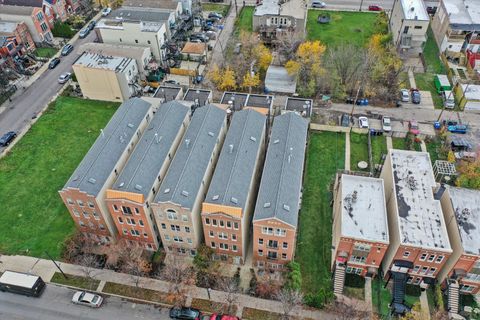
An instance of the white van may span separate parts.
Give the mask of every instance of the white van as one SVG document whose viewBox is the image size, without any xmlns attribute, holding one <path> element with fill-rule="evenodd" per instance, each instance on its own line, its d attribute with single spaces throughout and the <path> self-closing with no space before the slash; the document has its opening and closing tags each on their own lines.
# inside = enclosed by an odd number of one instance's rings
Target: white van
<svg viewBox="0 0 480 320">
<path fill-rule="evenodd" d="M 442 94 L 443 99 L 445 108 L 452 109 L 455 107 L 455 102 L 454 95 L 452 91 L 446 90 L 447 91 L 443 91 Z"/>
</svg>

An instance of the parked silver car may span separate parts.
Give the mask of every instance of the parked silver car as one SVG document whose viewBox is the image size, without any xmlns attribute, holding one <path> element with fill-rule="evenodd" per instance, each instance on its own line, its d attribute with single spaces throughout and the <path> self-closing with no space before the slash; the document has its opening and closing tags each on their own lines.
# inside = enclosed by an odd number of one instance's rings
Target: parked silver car
<svg viewBox="0 0 480 320">
<path fill-rule="evenodd" d="M 87 306 L 91 307 L 96 308 L 100 307 L 103 301 L 103 299 L 100 295 L 91 293 L 84 291 L 78 291 L 74 293 L 72 300 L 73 303 Z"/>
<path fill-rule="evenodd" d="M 63 84 L 67 82 L 71 77 L 72 74 L 68 72 L 66 73 L 64 73 L 60 75 L 58 79 L 58 83 Z"/>
</svg>

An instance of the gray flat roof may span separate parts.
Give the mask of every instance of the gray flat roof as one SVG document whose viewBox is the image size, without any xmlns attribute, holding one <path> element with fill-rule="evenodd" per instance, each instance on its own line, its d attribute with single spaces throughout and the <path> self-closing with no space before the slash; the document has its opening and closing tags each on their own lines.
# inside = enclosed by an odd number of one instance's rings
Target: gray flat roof
<svg viewBox="0 0 480 320">
<path fill-rule="evenodd" d="M 130 146 L 129 143 L 143 119 L 145 118 L 151 108 L 151 104 L 139 98 L 133 98 L 122 103 L 97 139 L 67 182 L 64 188 L 77 188 L 95 197 L 104 185 L 108 177 L 114 169 L 120 157 L 126 150 Z"/>
<path fill-rule="evenodd" d="M 420 152 L 390 149 L 389 153 L 391 157 L 391 161 L 393 173 L 395 194 L 397 200 L 400 235 L 400 239 L 403 244 L 408 244 L 423 247 L 448 250 L 451 249 L 440 202 L 433 197 L 434 190 L 437 186 L 434 177 L 429 154 L 425 152 Z"/>
<path fill-rule="evenodd" d="M 280 11 L 279 0 L 263 0 L 260 5 L 256 6 L 254 11 L 254 15 L 256 16 L 271 15 L 279 15 Z"/>
<path fill-rule="evenodd" d="M 0 34 L 10 34 L 14 32 L 19 22 L 15 22 L 0 20 Z"/>
<path fill-rule="evenodd" d="M 248 94 L 247 93 L 229 92 L 224 92 L 220 103 L 224 104 L 228 104 L 231 100 L 234 105 L 234 110 L 237 111 L 242 109 L 245 105 L 248 98 Z"/>
<path fill-rule="evenodd" d="M 0 13 L 4 14 L 17 15 L 26 16 L 30 16 L 35 8 L 35 7 L 20 6 L 10 5 L 6 5 L 0 4 Z"/>
<path fill-rule="evenodd" d="M 177 99 L 178 95 L 182 89 L 183 88 L 171 86 L 159 86 L 156 91 L 154 95 L 154 97 L 159 98 L 164 98 L 165 102 L 172 101 Z"/>
<path fill-rule="evenodd" d="M 480 29 L 480 2 L 477 0 L 443 0 L 444 5 L 449 19 L 451 28 L 456 30 L 473 31 Z"/>
<path fill-rule="evenodd" d="M 246 106 L 252 107 L 267 108 L 268 108 L 270 111 L 273 103 L 273 96 L 271 95 L 250 94 L 249 94 L 248 98 L 246 102 Z"/>
<path fill-rule="evenodd" d="M 171 202 L 185 208 L 192 209 L 213 152 L 226 118 L 226 112 L 223 110 L 213 105 L 208 105 L 196 109 L 189 126 L 178 149 L 166 175 L 155 198 L 154 202 Z"/>
<path fill-rule="evenodd" d="M 167 9 L 176 9 L 179 1 L 171 0 L 127 0 L 123 2 L 123 6 L 134 7 L 154 8 Z"/>
<path fill-rule="evenodd" d="M 426 8 L 423 0 L 401 0 L 401 3 L 403 10 L 405 18 L 409 20 L 429 20 L 429 16 L 426 10 Z"/>
<path fill-rule="evenodd" d="M 295 113 L 291 112 L 275 117 L 274 120 L 272 130 L 256 204 L 254 217 L 254 221 L 272 218 L 277 218 L 286 223 L 296 227 L 298 222 L 298 215 L 304 163 L 307 133 L 308 127 L 308 121 Z"/>
<path fill-rule="evenodd" d="M 169 9 L 149 8 L 135 7 L 131 7 L 123 6 L 111 12 L 110 17 L 114 17 L 116 19 L 122 19 L 128 21 L 158 22 L 159 23 L 163 21 L 167 21 L 174 10 Z"/>
<path fill-rule="evenodd" d="M 342 210 L 341 231 L 342 236 L 351 237 L 357 239 L 362 239 L 370 241 L 389 242 L 387 215 L 386 209 L 383 179 L 372 178 L 368 177 L 343 174 L 341 177 L 342 183 L 342 193 L 341 206 Z"/>
<path fill-rule="evenodd" d="M 204 106 L 208 103 L 207 99 L 211 96 L 212 92 L 211 90 L 196 89 L 190 88 L 189 88 L 185 94 L 184 99 L 185 100 L 194 102 L 196 98 L 197 99 L 198 99 L 200 106 Z"/>
<path fill-rule="evenodd" d="M 264 143 L 262 136 L 264 132 L 266 123 L 266 117 L 253 109 L 246 109 L 241 111 L 235 112 L 232 118 L 229 130 L 225 139 L 221 153 L 206 197 L 205 202 L 216 204 L 220 204 L 245 209 L 247 197 L 251 193 L 249 189 L 254 176 L 257 163 L 256 161 L 259 150 Z"/>
<path fill-rule="evenodd" d="M 267 71 L 265 81 L 265 86 L 268 90 L 268 92 L 275 92 L 292 94 L 296 92 L 296 78 L 289 75 L 285 67 L 281 66 L 270 65 Z"/>
<path fill-rule="evenodd" d="M 449 187 L 450 198 L 455 215 L 464 251 L 469 254 L 480 255 L 480 190 L 472 190 L 463 188 Z"/>
<path fill-rule="evenodd" d="M 132 58 L 123 57 L 99 54 L 95 52 L 85 52 L 75 61 L 74 65 L 79 65 L 84 66 L 90 68 L 111 70 L 117 72 L 122 71 L 132 62 Z"/>
<path fill-rule="evenodd" d="M 111 189 L 141 194 L 146 197 L 152 188 L 165 161 L 169 156 L 169 152 L 179 132 L 182 128 L 183 122 L 190 109 L 175 101 L 162 104 L 151 121 L 135 148 L 121 173 Z"/>
<path fill-rule="evenodd" d="M 287 98 L 286 104 L 285 106 L 285 110 L 297 112 L 302 115 L 305 111 L 304 117 L 310 117 L 311 115 L 313 104 L 313 100 L 311 99 L 289 97 L 288 97 Z"/>
</svg>

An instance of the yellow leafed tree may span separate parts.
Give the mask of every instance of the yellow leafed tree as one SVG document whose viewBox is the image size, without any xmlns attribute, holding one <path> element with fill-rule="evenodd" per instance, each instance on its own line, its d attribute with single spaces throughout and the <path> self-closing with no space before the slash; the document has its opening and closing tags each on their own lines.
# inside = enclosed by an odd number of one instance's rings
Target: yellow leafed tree
<svg viewBox="0 0 480 320">
<path fill-rule="evenodd" d="M 208 78 L 217 86 L 221 83 L 223 76 L 222 72 L 218 66 L 217 64 L 214 64 L 212 68 L 207 75 Z"/>
<path fill-rule="evenodd" d="M 273 58 L 271 53 L 269 49 L 265 46 L 263 44 L 256 46 L 254 50 L 254 54 L 257 61 L 257 64 L 260 70 L 267 70 Z"/>
<path fill-rule="evenodd" d="M 221 82 L 217 87 L 221 90 L 232 90 L 236 89 L 237 85 L 236 84 L 235 73 L 229 66 L 224 70 Z"/>
<path fill-rule="evenodd" d="M 244 77 L 243 79 L 242 86 L 244 88 L 249 88 L 249 90 L 250 92 L 252 87 L 256 87 L 260 85 L 260 78 L 258 73 L 254 74 L 247 72 Z"/>
</svg>

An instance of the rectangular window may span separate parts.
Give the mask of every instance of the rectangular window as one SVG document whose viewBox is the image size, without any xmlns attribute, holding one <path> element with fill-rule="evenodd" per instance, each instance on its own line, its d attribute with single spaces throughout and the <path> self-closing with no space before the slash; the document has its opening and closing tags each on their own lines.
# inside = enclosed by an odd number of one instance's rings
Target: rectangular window
<svg viewBox="0 0 480 320">
<path fill-rule="evenodd" d="M 262 227 L 262 234 L 273 235 L 273 228 L 269 227 Z"/>
<path fill-rule="evenodd" d="M 286 236 L 286 230 L 284 229 L 276 229 L 275 231 L 275 235 L 278 236 L 282 236 L 282 237 Z"/>
<path fill-rule="evenodd" d="M 426 274 L 428 270 L 428 267 L 424 266 L 423 268 L 422 266 L 422 274 Z"/>
<path fill-rule="evenodd" d="M 161 227 L 162 229 L 166 229 L 166 224 L 165 223 L 161 223 Z"/>
<path fill-rule="evenodd" d="M 141 220 L 139 220 L 139 225 L 143 227 L 144 225 L 143 221 Z"/>
<path fill-rule="evenodd" d="M 261 245 L 263 245 L 264 240 L 261 238 L 258 239 L 258 244 Z"/>
<path fill-rule="evenodd" d="M 92 208 L 94 208 L 95 207 L 93 203 L 89 201 L 87 202 L 89 207 Z"/>
<path fill-rule="evenodd" d="M 283 249 L 287 249 L 288 247 L 288 243 L 287 242 L 283 242 L 283 246 L 282 244 Z"/>
<path fill-rule="evenodd" d="M 209 218 L 205 218 L 205 223 L 206 225 L 210 225 L 210 219 Z"/>
<path fill-rule="evenodd" d="M 92 214 L 95 220 L 100 220 L 100 217 L 96 211 L 93 211 Z"/>
<path fill-rule="evenodd" d="M 124 235 L 127 235 L 128 233 L 127 229 L 124 229 L 122 230 Z"/>
<path fill-rule="evenodd" d="M 239 226 L 238 222 L 234 222 L 234 229 L 237 230 L 239 229 Z"/>
<path fill-rule="evenodd" d="M 83 213 L 84 218 L 89 219 L 90 217 L 89 213 L 85 211 L 81 212 Z"/>
<path fill-rule="evenodd" d="M 217 220 L 216 219 L 212 219 L 212 224 L 213 226 L 217 226 Z"/>
<path fill-rule="evenodd" d="M 138 208 L 135 207 L 134 209 L 136 214 L 138 215 L 140 213 Z"/>
<path fill-rule="evenodd" d="M 210 237 L 214 237 L 214 233 L 211 229 L 209 232 L 209 235 Z"/>
<path fill-rule="evenodd" d="M 48 30 L 48 27 L 46 23 L 44 21 L 41 25 L 42 32 L 43 30 L 44 32 Z"/>
<path fill-rule="evenodd" d="M 231 234 L 232 241 L 237 241 L 237 235 L 235 234 Z"/>
<path fill-rule="evenodd" d="M 113 207 L 114 211 L 118 211 L 118 209 L 117 205 L 114 204 Z"/>
<path fill-rule="evenodd" d="M 123 214 L 130 215 L 132 215 L 132 212 L 130 207 L 122 206 L 122 210 Z"/>
<path fill-rule="evenodd" d="M 185 227 L 185 231 L 186 233 L 190 233 L 190 228 L 186 226 Z"/>
<path fill-rule="evenodd" d="M 287 259 L 287 254 L 286 253 L 282 253 L 282 259 L 285 260 Z"/>
<path fill-rule="evenodd" d="M 258 255 L 261 256 L 263 256 L 263 250 L 261 249 L 258 250 Z"/>
<path fill-rule="evenodd" d="M 145 232 L 143 232 L 143 234 L 144 238 L 148 238 L 148 234 Z"/>
<path fill-rule="evenodd" d="M 81 227 L 85 227 L 85 225 L 80 219 L 79 224 Z"/>
<path fill-rule="evenodd" d="M 105 230 L 105 226 L 103 224 L 99 224 L 99 229 L 101 230 Z"/>
<path fill-rule="evenodd" d="M 441 263 L 443 261 L 444 257 L 443 255 L 439 255 L 438 257 L 437 255 L 437 258 L 435 262 L 437 263 Z"/>
<path fill-rule="evenodd" d="M 409 30 L 409 26 L 405 26 L 404 29 L 403 33 L 406 34 L 407 34 Z"/>
<path fill-rule="evenodd" d="M 413 278 L 411 275 L 407 280 L 407 284 L 411 284 L 413 280 Z"/>
<path fill-rule="evenodd" d="M 223 220 L 219 220 L 219 225 L 220 227 L 224 227 L 224 221 Z"/>
<path fill-rule="evenodd" d="M 421 261 L 425 261 L 426 257 L 427 257 L 427 253 L 422 253 L 421 257 L 418 259 Z"/>
<path fill-rule="evenodd" d="M 182 215 L 182 221 L 187 222 L 188 220 L 188 219 L 187 215 Z"/>
<path fill-rule="evenodd" d="M 428 262 L 433 262 L 435 259 L 436 255 L 432 254 L 428 257 Z"/>
<path fill-rule="evenodd" d="M 164 235 L 164 237 L 166 241 L 170 241 L 170 236 L 168 235 Z"/>
<path fill-rule="evenodd" d="M 436 268 L 431 267 L 428 272 L 427 275 L 432 275 L 436 272 Z"/>
<path fill-rule="evenodd" d="M 191 238 L 187 238 L 187 242 L 190 244 L 192 244 L 192 239 Z"/>
<path fill-rule="evenodd" d="M 232 251 L 237 252 L 237 245 L 232 245 Z"/>
<path fill-rule="evenodd" d="M 419 30 L 423 28 L 422 26 L 414 26 L 414 30 L 415 29 Z"/>
<path fill-rule="evenodd" d="M 77 200 L 77 202 L 78 206 L 83 207 L 84 205 L 83 201 L 79 200 Z"/>
<path fill-rule="evenodd" d="M 230 229 L 232 226 L 231 221 L 227 221 L 226 223 L 226 227 Z"/>
<path fill-rule="evenodd" d="M 269 248 L 278 249 L 278 241 L 274 240 L 269 240 L 268 242 L 268 246 Z"/>
<path fill-rule="evenodd" d="M 72 199 L 68 198 L 67 197 L 67 202 L 69 205 L 73 205 L 74 203 Z"/>
<path fill-rule="evenodd" d="M 420 283 L 421 279 L 420 277 L 417 277 L 414 282 L 415 285 L 418 285 Z"/>
<path fill-rule="evenodd" d="M 421 266 L 417 265 L 416 265 L 413 270 L 412 272 L 414 273 L 418 273 L 420 269 Z"/>
<path fill-rule="evenodd" d="M 73 213 L 75 215 L 73 216 L 80 217 L 80 215 L 77 209 L 73 209 Z"/>
<path fill-rule="evenodd" d="M 409 251 L 405 251 L 403 254 L 403 258 L 404 257 L 406 258 L 410 256 L 410 252 Z"/>
<path fill-rule="evenodd" d="M 124 223 L 122 217 L 118 217 L 118 221 L 121 225 L 122 224 Z"/>
<path fill-rule="evenodd" d="M 212 248 L 216 248 L 216 246 L 215 242 L 211 242 L 211 246 Z"/>
</svg>

